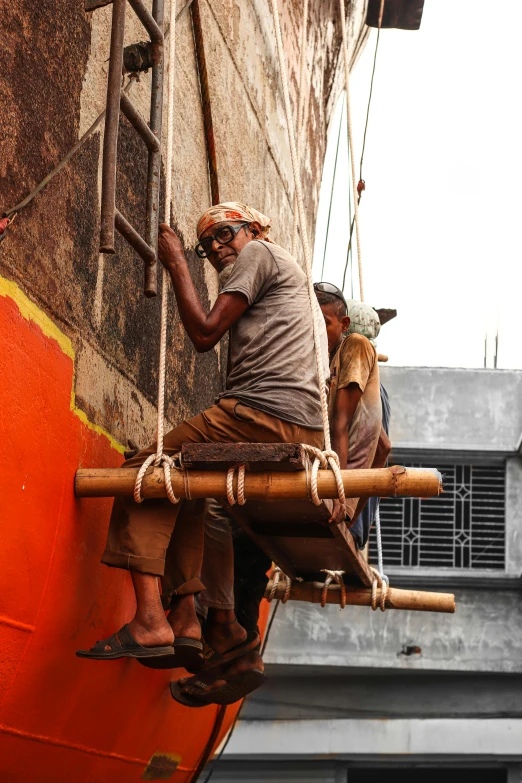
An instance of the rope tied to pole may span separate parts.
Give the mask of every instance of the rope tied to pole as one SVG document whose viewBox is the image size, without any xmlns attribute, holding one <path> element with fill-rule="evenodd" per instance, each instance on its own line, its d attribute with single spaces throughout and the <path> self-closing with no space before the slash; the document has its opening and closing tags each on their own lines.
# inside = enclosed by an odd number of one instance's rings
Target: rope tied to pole
<svg viewBox="0 0 522 783">
<path fill-rule="evenodd" d="M 242 506 L 246 503 L 245 490 L 245 476 L 246 466 L 244 462 L 238 466 L 233 466 L 228 469 L 226 483 L 226 491 L 227 501 L 230 506 L 233 506 L 237 504 Z M 236 470 L 238 475 L 237 484 L 237 499 L 234 494 L 233 481 Z"/>
<path fill-rule="evenodd" d="M 343 578 L 344 572 L 340 570 L 320 569 L 327 575 L 322 589 L 321 598 L 321 607 L 324 608 L 326 603 L 328 588 L 332 582 L 336 583 L 340 588 L 340 608 L 343 609 L 346 605 L 346 589 Z"/>
<path fill-rule="evenodd" d="M 319 496 L 317 483 L 319 466 L 325 469 L 331 468 L 335 476 L 339 500 L 343 505 L 346 501 L 344 486 L 338 455 L 332 449 L 322 450 L 307 444 L 302 444 L 304 450 L 313 460 L 310 476 L 310 485 L 309 490 L 312 501 L 316 506 L 320 506 L 322 501 Z"/>
<path fill-rule="evenodd" d="M 375 567 L 369 566 L 375 577 L 372 582 L 371 589 L 372 590 L 371 601 L 372 610 L 376 611 L 378 607 L 378 590 L 380 587 L 380 596 L 379 605 L 382 612 L 386 611 L 386 601 L 389 584 L 388 576 L 382 575 Z"/>
<path fill-rule="evenodd" d="M 167 496 L 171 503 L 176 504 L 181 500 L 175 496 L 171 483 L 170 470 L 175 467 L 173 459 L 163 452 L 166 361 L 169 274 L 163 266 L 162 273 L 161 318 L 160 325 L 160 350 L 158 380 L 157 437 L 157 452 L 146 459 L 138 473 L 134 490 L 134 500 L 140 504 L 143 500 L 141 496 L 141 485 L 145 474 L 150 465 L 163 467 Z M 167 140 L 165 182 L 165 209 L 164 220 L 171 226 L 172 184 L 174 109 L 175 38 L 176 20 L 176 0 L 171 0 L 170 19 L 169 66 L 168 95 L 167 134 Z"/>
<path fill-rule="evenodd" d="M 271 602 L 277 594 L 279 583 L 282 579 L 285 584 L 285 592 L 283 597 L 280 602 L 284 604 L 289 600 L 291 591 L 292 581 L 290 577 L 282 571 L 280 567 L 276 566 L 271 574 L 270 578 L 272 579 L 272 587 L 266 601 Z"/>
</svg>

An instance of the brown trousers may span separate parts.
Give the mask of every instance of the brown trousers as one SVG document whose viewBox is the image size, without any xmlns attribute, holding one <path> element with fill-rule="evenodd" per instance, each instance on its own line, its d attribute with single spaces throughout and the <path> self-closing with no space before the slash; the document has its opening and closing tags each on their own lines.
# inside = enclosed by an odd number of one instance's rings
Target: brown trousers
<svg viewBox="0 0 522 783">
<path fill-rule="evenodd" d="M 117 497 L 114 501 L 109 528 L 106 548 L 101 561 L 107 565 L 157 575 L 163 577 L 163 597 L 165 604 L 172 595 L 197 593 L 205 588 L 200 578 L 203 558 L 205 499 L 185 500 L 173 506 L 168 499 L 147 500 L 137 505 L 132 499 Z M 182 444 L 189 442 L 300 442 L 319 447 L 323 446 L 323 433 L 298 426 L 247 406 L 232 398 L 226 398 L 193 418 L 183 422 L 164 437 L 164 452 L 171 456 L 180 451 Z M 124 463 L 123 467 L 135 468 L 141 465 L 148 456 L 157 450 L 153 444 Z M 223 579 L 233 581 L 233 571 L 230 575 L 230 564 L 227 560 L 220 567 Z M 211 563 L 215 559 L 212 552 L 207 552 Z"/>
</svg>

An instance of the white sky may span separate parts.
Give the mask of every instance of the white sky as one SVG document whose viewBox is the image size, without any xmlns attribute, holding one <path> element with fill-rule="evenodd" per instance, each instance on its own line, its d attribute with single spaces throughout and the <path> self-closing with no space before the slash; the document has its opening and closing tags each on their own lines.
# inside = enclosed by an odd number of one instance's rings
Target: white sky
<svg viewBox="0 0 522 783">
<path fill-rule="evenodd" d="M 522 113 L 521 108 L 522 51 L 519 38 L 522 27 L 522 0 L 502 0 L 494 5 L 489 0 L 426 0 L 420 31 L 383 30 L 381 34 L 363 170 L 366 187 L 360 206 L 365 301 L 375 307 L 397 307 L 398 317 L 382 328 L 378 350 L 389 355 L 391 365 L 483 367 L 485 331 L 490 347 L 488 365 L 492 367 L 494 334 L 499 328 L 499 368 L 522 368 L 521 311 L 522 293 L 521 248 Z M 341 285 L 349 230 L 348 199 L 349 176 L 346 130 L 342 128 L 324 275 L 321 271 L 341 102 L 331 124 L 316 234 L 314 277 Z M 351 78 L 357 176 L 376 35 L 375 29 Z M 344 291 L 350 296 L 349 278 Z"/>
</svg>

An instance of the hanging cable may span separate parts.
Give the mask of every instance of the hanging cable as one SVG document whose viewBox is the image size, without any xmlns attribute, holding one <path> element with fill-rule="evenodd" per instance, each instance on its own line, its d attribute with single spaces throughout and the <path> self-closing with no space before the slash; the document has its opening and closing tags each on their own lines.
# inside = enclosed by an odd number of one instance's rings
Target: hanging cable
<svg viewBox="0 0 522 783">
<path fill-rule="evenodd" d="M 350 95 L 350 63 L 346 25 L 345 4 L 344 0 L 339 0 L 340 16 L 341 20 L 342 44 L 344 59 L 345 81 L 347 116 L 348 144 L 351 164 L 352 184 L 354 199 L 354 214 L 356 233 L 358 264 L 358 269 L 360 300 L 364 302 L 364 293 L 362 263 L 360 230 L 357 193 L 358 189 L 355 170 L 355 160 L 353 139 L 352 118 Z"/>
<path fill-rule="evenodd" d="M 367 133 L 370 110 L 373 92 L 373 88 L 379 44 L 385 0 L 381 0 L 378 24 L 377 32 L 377 36 L 375 48 L 369 94 L 363 138 L 362 150 L 361 153 L 359 178 L 360 182 L 364 182 L 362 174 L 363 166 L 363 162 L 365 150 Z"/>
<path fill-rule="evenodd" d="M 322 318 L 313 286 L 312 265 L 312 258 L 307 229 L 303 195 L 300 177 L 300 172 L 289 92 L 288 78 L 281 31 L 278 5 L 277 0 L 271 0 L 271 4 L 274 21 L 276 44 L 283 94 L 294 182 L 297 201 L 297 209 L 307 278 L 309 297 L 312 314 L 313 336 L 321 404 L 321 408 L 326 450 L 331 450 L 331 445 L 326 386 L 324 374 L 319 325 L 319 318 Z"/>
<path fill-rule="evenodd" d="M 304 113 L 305 103 L 304 99 L 305 91 L 306 55 L 307 29 L 309 0 L 304 0 L 301 30 L 299 95 L 296 119 L 297 139 L 297 149 L 299 166 L 302 167 L 303 157 L 304 135 Z M 291 250 L 291 254 L 294 258 L 297 250 L 298 230 L 297 197 L 294 193 L 293 225 Z"/>
<path fill-rule="evenodd" d="M 360 161 L 359 182 L 356 189 L 354 187 L 354 199 L 357 203 L 357 208 L 359 206 L 362 194 L 365 189 L 365 182 L 363 178 L 363 163 L 365 150 L 370 109 L 372 99 L 377 57 L 385 0 L 381 0 L 378 23 L 376 46 L 375 47 L 370 87 L 365 123 L 362 148 Z M 343 277 L 342 291 L 344 291 L 347 270 L 352 250 L 352 239 L 355 215 L 351 223 L 347 254 Z M 353 177 L 354 166 L 352 161 L 352 185 L 355 181 Z M 353 299 L 353 279 L 351 294 Z M 349 149 L 350 157 L 352 154 L 351 148 Z M 361 270 L 359 266 L 359 274 L 361 277 Z M 361 294 L 361 302 L 363 298 Z"/>
<path fill-rule="evenodd" d="M 331 191 L 329 205 L 326 234 L 321 272 L 321 280 L 324 280 L 324 274 L 326 254 L 327 249 L 330 225 L 332 206 L 336 179 L 336 175 L 341 134 L 344 112 L 344 98 L 341 109 L 335 157 Z"/>
</svg>

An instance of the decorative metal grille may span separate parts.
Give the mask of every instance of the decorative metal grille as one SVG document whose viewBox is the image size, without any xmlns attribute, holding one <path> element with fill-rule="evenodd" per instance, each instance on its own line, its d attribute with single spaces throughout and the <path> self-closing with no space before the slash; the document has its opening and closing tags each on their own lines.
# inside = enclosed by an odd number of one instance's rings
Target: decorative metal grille
<svg viewBox="0 0 522 783">
<path fill-rule="evenodd" d="M 445 567 L 467 569 L 503 569 L 505 562 L 505 470 L 503 466 L 458 465 L 447 465 L 438 469 L 443 473 L 445 493 L 437 498 L 423 499 L 401 498 L 383 498 L 380 505 L 383 551 L 385 566 L 425 567 Z M 370 554 L 373 563 L 377 561 L 375 535 L 370 538 Z M 423 464 L 414 467 L 436 467 L 432 465 Z"/>
</svg>

